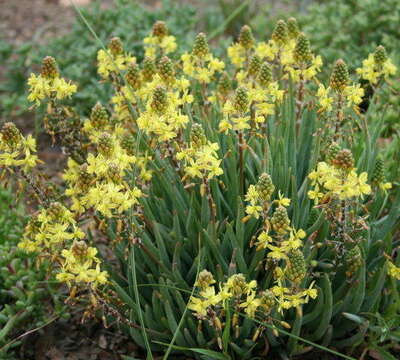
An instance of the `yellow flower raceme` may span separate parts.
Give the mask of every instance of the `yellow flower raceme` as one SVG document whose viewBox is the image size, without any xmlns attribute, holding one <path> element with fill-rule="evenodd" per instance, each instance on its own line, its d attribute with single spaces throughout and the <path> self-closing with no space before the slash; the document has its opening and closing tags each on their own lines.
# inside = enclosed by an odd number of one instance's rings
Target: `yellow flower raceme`
<svg viewBox="0 0 400 360">
<path fill-rule="evenodd" d="M 69 286 L 77 284 L 82 285 L 82 284 L 91 286 L 93 288 L 106 283 L 108 275 L 106 271 L 100 271 L 100 260 L 96 257 L 97 249 L 86 245 L 84 241 L 74 241 L 70 249 L 64 249 L 61 253 L 62 260 L 61 271 L 56 275 L 56 279 L 62 282 L 66 282 Z"/>
<path fill-rule="evenodd" d="M 119 74 L 120 70 L 121 71 L 127 70 L 129 64 L 136 62 L 136 58 L 128 53 L 122 53 L 114 54 L 110 49 L 106 50 L 100 49 L 97 54 L 98 68 L 98 72 L 101 77 L 105 79 L 109 78 L 110 74 L 114 73 Z"/>
<path fill-rule="evenodd" d="M 400 267 L 398 267 L 391 261 L 387 261 L 388 267 L 388 275 L 392 277 L 397 280 L 400 280 Z"/>
<path fill-rule="evenodd" d="M 58 250 L 68 241 L 74 239 L 82 239 L 85 235 L 77 226 L 72 212 L 59 203 L 53 203 L 47 208 L 43 208 L 38 214 L 31 218 L 26 227 L 21 242 L 17 245 L 21 248 L 29 252 L 34 252 L 38 251 L 52 256 Z"/>
<path fill-rule="evenodd" d="M 390 76 L 394 75 L 397 70 L 396 66 L 392 63 L 391 59 L 387 57 L 386 53 L 383 47 L 379 46 L 374 53 L 369 54 L 368 58 L 363 61 L 361 68 L 357 68 L 356 71 L 361 77 L 363 79 L 368 80 L 371 84 L 376 85 L 381 78 L 387 79 Z"/>
<path fill-rule="evenodd" d="M 349 171 L 345 171 L 337 167 L 330 165 L 325 162 L 321 162 L 317 164 L 317 169 L 309 174 L 309 178 L 313 187 L 308 193 L 309 198 L 314 200 L 317 205 L 321 198 L 326 198 L 333 197 L 342 200 L 358 197 L 369 194 L 371 192 L 371 188 L 367 183 L 367 173 L 363 172 L 359 176 L 354 168 Z"/>
<path fill-rule="evenodd" d="M 334 94 L 330 86 L 326 87 L 322 84 L 320 84 L 316 95 L 318 98 L 320 107 L 319 112 L 328 112 L 332 111 L 334 100 L 335 102 Z M 358 84 L 353 84 L 345 87 L 343 91 L 343 95 L 347 101 L 347 107 L 354 107 L 357 111 L 357 106 L 362 102 L 362 98 L 364 95 L 364 89 Z"/>
<path fill-rule="evenodd" d="M 25 172 L 27 172 L 36 166 L 39 161 L 37 155 L 35 154 L 36 150 L 36 141 L 30 134 L 25 138 L 13 123 L 5 123 L 0 132 L 0 167 L 5 167 L 9 168 L 16 167 L 20 167 Z"/>
</svg>

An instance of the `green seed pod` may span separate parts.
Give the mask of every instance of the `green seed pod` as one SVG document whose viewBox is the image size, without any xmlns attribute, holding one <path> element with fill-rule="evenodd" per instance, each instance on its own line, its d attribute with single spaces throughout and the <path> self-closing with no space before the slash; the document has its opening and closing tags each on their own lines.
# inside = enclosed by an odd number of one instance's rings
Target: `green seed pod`
<svg viewBox="0 0 400 360">
<path fill-rule="evenodd" d="M 256 186 L 257 191 L 264 202 L 269 201 L 275 189 L 275 187 L 269 174 L 265 173 L 264 173 L 262 174 L 261 174 L 257 183 Z"/>
<path fill-rule="evenodd" d="M 285 273 L 288 279 L 293 282 L 298 284 L 302 281 L 306 274 L 306 263 L 302 251 L 298 249 L 292 249 L 288 254 L 288 265 L 286 269 Z"/>
<path fill-rule="evenodd" d="M 352 277 L 358 270 L 361 267 L 362 263 L 362 255 L 359 247 L 356 245 L 351 249 L 346 252 L 345 256 L 346 276 L 348 277 Z"/>
<path fill-rule="evenodd" d="M 102 133 L 99 137 L 98 141 L 97 146 L 99 153 L 105 156 L 109 156 L 111 154 L 113 147 L 112 139 L 110 134 L 106 133 Z"/>
<path fill-rule="evenodd" d="M 234 101 L 234 107 L 237 111 L 241 113 L 245 113 L 248 111 L 249 105 L 249 101 L 248 92 L 246 88 L 244 87 L 239 87 L 236 91 Z"/>
<path fill-rule="evenodd" d="M 92 108 L 91 112 L 90 119 L 92 125 L 96 128 L 101 129 L 99 128 L 104 128 L 109 122 L 109 115 L 105 107 L 103 106 L 99 103 L 98 103 Z"/>
<path fill-rule="evenodd" d="M 251 28 L 247 25 L 244 25 L 241 29 L 239 36 L 239 43 L 243 48 L 248 49 L 252 48 L 255 42 L 254 39 Z"/>
<path fill-rule="evenodd" d="M 354 166 L 354 159 L 352 154 L 350 150 L 346 149 L 343 149 L 338 152 L 335 157 L 332 161 L 332 164 L 337 167 L 346 170 L 351 170 Z"/>
<path fill-rule="evenodd" d="M 144 81 L 149 82 L 153 80 L 153 76 L 155 75 L 157 71 L 155 63 L 151 58 L 146 58 L 143 60 L 142 67 L 142 73 Z"/>
<path fill-rule="evenodd" d="M 201 58 L 206 56 L 209 52 L 209 48 L 206 36 L 204 33 L 199 33 L 196 37 L 194 43 L 192 53 L 195 56 Z"/>
<path fill-rule="evenodd" d="M 108 47 L 112 55 L 115 56 L 119 55 L 123 53 L 123 47 L 121 39 L 118 37 L 112 37 L 108 45 Z"/>
<path fill-rule="evenodd" d="M 311 50 L 310 47 L 310 43 L 306 36 L 302 33 L 298 36 L 294 52 L 294 58 L 296 62 L 301 63 L 306 63 L 310 61 L 312 56 Z"/>
<path fill-rule="evenodd" d="M 331 88 L 337 92 L 342 93 L 347 85 L 349 81 L 349 75 L 347 66 L 345 62 L 341 59 L 337 60 L 334 66 L 330 79 L 330 84 Z"/>
<path fill-rule="evenodd" d="M 158 71 L 161 77 L 164 81 L 164 82 L 168 84 L 174 82 L 175 78 L 175 74 L 174 67 L 172 62 L 167 56 L 163 56 L 160 60 L 158 64 Z"/>
<path fill-rule="evenodd" d="M 10 122 L 6 122 L 3 126 L 1 130 L 2 140 L 5 143 L 10 147 L 14 149 L 20 144 L 22 137 L 22 136 L 19 130 L 14 123 Z"/>
<path fill-rule="evenodd" d="M 372 183 L 376 184 L 380 184 L 385 182 L 385 169 L 384 162 L 381 158 L 377 158 L 376 161 L 374 169 L 372 175 Z"/>
<path fill-rule="evenodd" d="M 193 124 L 191 129 L 190 138 L 192 143 L 195 147 L 203 145 L 207 143 L 207 139 L 205 135 L 204 131 L 201 125 L 196 123 L 194 124 Z"/>
<path fill-rule="evenodd" d="M 57 63 L 54 57 L 48 56 L 46 56 L 42 61 L 41 71 L 41 75 L 46 78 L 51 79 L 55 78 L 59 76 L 59 72 Z"/>
<path fill-rule="evenodd" d="M 213 276 L 210 272 L 206 270 L 202 270 L 199 274 L 196 284 L 199 287 L 203 289 L 204 289 L 215 283 L 215 281 Z"/>
<path fill-rule="evenodd" d="M 264 62 L 261 66 L 258 78 L 258 81 L 260 85 L 265 87 L 269 85 L 269 84 L 272 80 L 272 71 L 268 63 L 266 62 Z"/>
<path fill-rule="evenodd" d="M 152 30 L 152 35 L 159 38 L 162 38 L 168 35 L 168 29 L 166 23 L 163 21 L 156 21 L 158 22 L 154 23 Z"/>
<path fill-rule="evenodd" d="M 292 17 L 288 19 L 287 24 L 288 34 L 290 39 L 295 39 L 299 36 L 300 32 L 298 24 L 296 18 Z"/>
<path fill-rule="evenodd" d="M 248 74 L 253 77 L 257 77 L 261 67 L 261 60 L 257 55 L 253 55 L 250 59 L 248 67 Z"/>
<path fill-rule="evenodd" d="M 290 224 L 290 220 L 289 220 L 286 208 L 282 206 L 278 206 L 275 210 L 271 219 L 271 223 L 273 228 L 276 232 L 281 234 L 286 232 Z"/>
<path fill-rule="evenodd" d="M 274 30 L 272 34 L 272 39 L 279 45 L 283 45 L 287 43 L 289 38 L 288 32 L 288 28 L 286 22 L 283 20 L 279 20 L 276 25 Z"/>
<path fill-rule="evenodd" d="M 231 90 L 232 88 L 232 82 L 229 76 L 225 71 L 220 78 L 218 82 L 217 89 L 218 93 L 223 96 L 226 97 Z"/>
<path fill-rule="evenodd" d="M 135 63 L 132 63 L 128 65 L 128 66 L 125 78 L 128 84 L 134 89 L 139 89 L 141 85 L 140 72 L 139 66 Z"/>
<path fill-rule="evenodd" d="M 336 142 L 332 142 L 329 146 L 327 150 L 326 157 L 326 161 L 330 164 L 332 164 L 332 162 L 340 151 L 341 149 L 341 148 Z"/>
<path fill-rule="evenodd" d="M 374 60 L 377 65 L 381 66 L 387 61 L 388 57 L 386 51 L 386 50 L 382 45 L 377 47 L 374 53 Z"/>
<path fill-rule="evenodd" d="M 152 109 L 158 113 L 160 115 L 164 113 L 168 105 L 168 102 L 166 90 L 161 86 L 157 86 L 153 93 L 151 105 Z"/>
</svg>

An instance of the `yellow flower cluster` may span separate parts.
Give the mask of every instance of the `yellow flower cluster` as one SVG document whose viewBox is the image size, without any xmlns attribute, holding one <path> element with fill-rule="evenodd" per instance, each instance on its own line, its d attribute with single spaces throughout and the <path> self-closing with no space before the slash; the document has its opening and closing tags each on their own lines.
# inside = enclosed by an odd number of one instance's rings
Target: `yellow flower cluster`
<svg viewBox="0 0 400 360">
<path fill-rule="evenodd" d="M 141 191 L 136 187 L 130 186 L 124 179 L 128 172 L 137 160 L 135 156 L 129 155 L 121 146 L 120 142 L 115 135 L 111 135 L 104 133 L 97 139 L 97 147 L 98 151 L 97 155 L 90 153 L 85 164 L 80 165 L 71 159 L 68 162 L 68 167 L 63 176 L 68 185 L 65 194 L 71 198 L 72 202 L 72 210 L 81 213 L 92 207 L 106 217 L 112 217 L 115 213 L 119 214 L 127 210 L 138 203 L 138 199 L 141 195 Z"/>
<path fill-rule="evenodd" d="M 319 162 L 317 166 L 316 170 L 312 171 L 308 176 L 313 187 L 308 193 L 309 198 L 313 200 L 317 204 L 331 198 L 343 200 L 370 194 L 372 188 L 367 183 L 368 174 L 364 172 L 358 175 L 356 169 L 344 170 L 336 166 L 327 164 L 326 162 Z"/>
<path fill-rule="evenodd" d="M 152 34 L 144 38 L 143 42 L 145 51 L 145 56 L 152 59 L 166 55 L 175 51 L 177 47 L 176 40 L 174 36 L 168 34 L 168 28 L 164 22 L 159 21 L 154 24 Z"/>
<path fill-rule="evenodd" d="M 388 275 L 392 277 L 397 280 L 400 280 L 400 267 L 398 267 L 391 261 L 387 261 L 388 271 Z"/>
<path fill-rule="evenodd" d="M 26 227 L 24 232 L 23 237 L 18 246 L 23 249 L 29 252 L 34 252 L 38 251 L 50 254 L 56 253 L 56 250 L 62 248 L 67 241 L 74 239 L 81 239 L 84 237 L 84 233 L 80 230 L 75 221 L 73 213 L 61 204 L 56 202 L 51 204 L 48 208 L 41 209 L 39 213 L 31 218 Z"/>
<path fill-rule="evenodd" d="M 178 161 L 182 161 L 184 164 L 185 177 L 193 178 L 197 177 L 201 179 L 205 178 L 210 179 L 216 176 L 223 174 L 222 168 L 220 167 L 221 161 L 218 157 L 217 151 L 219 150 L 219 144 L 210 142 L 205 138 L 195 141 L 192 136 L 192 140 L 189 147 L 183 149 L 177 153 L 176 157 Z"/>
<path fill-rule="evenodd" d="M 74 241 L 70 249 L 63 249 L 61 253 L 62 260 L 61 271 L 56 275 L 56 279 L 61 282 L 65 282 L 70 288 L 72 284 L 85 285 L 89 285 L 94 289 L 100 285 L 107 283 L 108 273 L 105 271 L 101 271 L 100 266 L 100 261 L 97 257 L 97 249 L 93 247 L 88 247 L 84 241 Z"/>
<path fill-rule="evenodd" d="M 353 107 L 357 110 L 357 106 L 362 102 L 362 98 L 364 95 L 364 89 L 358 84 L 352 84 L 344 88 L 343 94 L 347 102 L 346 106 L 350 108 Z M 329 85 L 326 89 L 323 84 L 320 84 L 316 95 L 318 96 L 320 108 L 319 111 L 322 112 L 330 112 L 333 108 L 333 104 L 335 100 L 333 91 Z"/>
<path fill-rule="evenodd" d="M 146 110 L 141 113 L 137 120 L 137 126 L 147 134 L 156 136 L 158 141 L 163 142 L 168 141 L 176 137 L 179 131 L 183 129 L 189 120 L 188 116 L 182 114 L 180 107 L 185 104 L 192 102 L 193 98 L 192 96 L 187 94 L 187 90 L 189 83 L 184 78 L 179 83 L 180 88 L 183 89 L 183 95 L 181 96 L 180 92 L 173 89 L 169 89 L 161 85 L 156 85 L 146 104 Z M 146 96 L 151 88 L 153 87 L 153 82 L 146 87 L 146 90 L 143 95 Z M 158 76 L 154 80 L 154 85 L 156 83 Z"/>
<path fill-rule="evenodd" d="M 224 62 L 214 57 L 209 50 L 207 42 L 204 33 L 199 33 L 195 41 L 194 47 L 191 53 L 184 53 L 181 57 L 183 65 L 183 72 L 190 77 L 200 82 L 206 84 L 211 82 L 216 73 L 222 71 L 225 66 Z"/>
<path fill-rule="evenodd" d="M 119 54 L 112 54 L 111 50 L 106 50 L 100 49 L 97 54 L 98 68 L 98 73 L 105 79 L 109 78 L 110 74 L 114 73 L 118 74 L 119 72 L 127 69 L 128 64 L 136 62 L 136 58 L 128 54 L 123 53 Z"/>
<path fill-rule="evenodd" d="M 29 134 L 25 139 L 13 123 L 5 123 L 0 133 L 0 167 L 20 167 L 26 172 L 34 168 L 39 161 L 37 155 L 35 154 L 36 150 L 36 140 Z"/>
<path fill-rule="evenodd" d="M 38 107 L 43 99 L 54 99 L 61 100 L 69 97 L 77 91 L 77 86 L 68 81 L 58 76 L 52 78 L 48 78 L 42 75 L 43 74 L 35 75 L 33 72 L 28 79 L 29 91 L 28 100 L 35 103 Z"/>
<path fill-rule="evenodd" d="M 378 47 L 374 53 L 369 54 L 368 58 L 364 60 L 361 67 L 356 69 L 356 71 L 362 79 L 368 80 L 371 84 L 376 85 L 381 78 L 387 78 L 390 76 L 395 74 L 397 70 L 396 66 L 392 63 L 391 59 L 387 57 L 385 51 L 383 47 Z"/>
<path fill-rule="evenodd" d="M 199 275 L 196 285 L 200 290 L 197 296 L 191 296 L 188 307 L 191 311 L 192 310 L 199 319 L 206 319 L 208 315 L 208 309 L 214 309 L 217 313 L 221 309 L 227 309 L 233 303 L 237 304 L 237 310 L 243 310 L 250 317 L 255 317 L 256 311 L 259 310 L 264 313 L 269 313 L 275 304 L 274 297 L 269 293 L 261 293 L 257 296 L 257 282 L 253 280 L 247 283 L 243 274 L 236 274 L 229 277 L 225 283 L 219 284 L 219 291 L 216 292 L 214 285 L 215 281 L 211 273 L 204 269 Z"/>
</svg>

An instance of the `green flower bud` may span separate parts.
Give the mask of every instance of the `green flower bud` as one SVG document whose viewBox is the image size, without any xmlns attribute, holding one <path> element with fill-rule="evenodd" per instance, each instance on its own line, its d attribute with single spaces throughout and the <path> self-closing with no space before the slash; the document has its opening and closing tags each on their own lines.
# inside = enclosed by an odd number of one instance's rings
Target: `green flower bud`
<svg viewBox="0 0 400 360">
<path fill-rule="evenodd" d="M 142 73 L 144 81 L 149 82 L 153 80 L 153 77 L 156 73 L 157 72 L 155 62 L 150 58 L 144 58 L 142 66 L 143 66 L 142 71 Z"/>
<path fill-rule="evenodd" d="M 358 270 L 362 265 L 362 255 L 359 247 L 356 245 L 351 249 L 346 252 L 345 256 L 346 276 L 348 277 L 352 277 Z"/>
<path fill-rule="evenodd" d="M 239 87 L 236 91 L 234 101 L 234 107 L 237 111 L 241 113 L 245 113 L 248 111 L 249 105 L 249 101 L 248 92 L 246 88 L 244 87 Z"/>
<path fill-rule="evenodd" d="M 262 174 L 261 174 L 256 185 L 256 189 L 261 198 L 263 202 L 269 201 L 275 189 L 275 187 L 269 174 L 265 173 L 264 173 Z"/>
<path fill-rule="evenodd" d="M 374 54 L 374 60 L 376 64 L 381 66 L 382 65 L 387 61 L 388 57 L 386 51 L 386 49 L 382 46 L 378 46 L 375 51 Z"/>
<path fill-rule="evenodd" d="M 231 91 L 232 87 L 232 82 L 229 76 L 225 71 L 221 76 L 218 82 L 217 89 L 218 93 L 222 95 L 223 96 L 227 96 L 230 91 Z"/>
<path fill-rule="evenodd" d="M 58 67 L 56 60 L 52 57 L 50 56 L 46 56 L 42 61 L 41 71 L 41 75 L 46 78 L 51 79 L 55 78 L 59 76 L 59 72 Z"/>
<path fill-rule="evenodd" d="M 282 45 L 287 43 L 288 41 L 288 30 L 286 22 L 282 20 L 279 20 L 277 23 L 275 28 L 272 34 L 272 38 L 277 44 Z"/>
<path fill-rule="evenodd" d="M 6 122 L 3 126 L 1 130 L 2 140 L 5 143 L 11 148 L 15 149 L 20 143 L 22 139 L 22 136 L 19 130 L 15 125 L 15 124 L 11 122 Z"/>
<path fill-rule="evenodd" d="M 252 48 L 255 42 L 254 39 L 251 28 L 247 25 L 244 25 L 241 29 L 239 36 L 239 43 L 243 48 L 248 49 Z"/>
<path fill-rule="evenodd" d="M 296 18 L 292 17 L 288 19 L 287 24 L 288 34 L 290 39 L 295 39 L 299 36 L 300 32 L 298 24 Z"/>
<path fill-rule="evenodd" d="M 120 169 L 118 165 L 114 163 L 109 163 L 108 166 L 107 172 L 107 176 L 114 182 L 116 183 L 120 181 L 121 179 L 120 173 Z"/>
<path fill-rule="evenodd" d="M 385 182 L 385 169 L 384 162 L 381 158 L 377 158 L 376 161 L 374 169 L 372 175 L 372 180 L 371 178 L 372 183 L 377 184 L 381 184 Z"/>
<path fill-rule="evenodd" d="M 304 278 L 306 274 L 306 263 L 302 251 L 298 249 L 292 249 L 288 254 L 288 265 L 285 273 L 288 279 L 293 282 L 299 284 Z"/>
<path fill-rule="evenodd" d="M 258 82 L 259 82 L 261 86 L 265 87 L 269 85 L 269 84 L 272 80 L 272 72 L 270 67 L 268 63 L 266 62 L 264 62 L 261 66 L 261 67 L 258 78 Z"/>
<path fill-rule="evenodd" d="M 305 63 L 310 61 L 312 57 L 312 55 L 310 47 L 310 43 L 306 36 L 302 33 L 298 36 L 294 52 L 294 58 L 296 62 L 301 63 Z"/>
<path fill-rule="evenodd" d="M 164 81 L 164 82 L 168 84 L 174 82 L 175 78 L 175 74 L 174 67 L 172 62 L 167 56 L 163 56 L 160 60 L 158 64 L 158 71 L 161 77 Z"/>
<path fill-rule="evenodd" d="M 105 156 L 107 156 L 111 155 L 113 148 L 113 142 L 110 134 L 106 133 L 103 133 L 99 136 L 97 146 L 99 153 Z"/>
<path fill-rule="evenodd" d="M 112 37 L 108 45 L 108 47 L 112 55 L 115 56 L 119 55 L 123 53 L 123 46 L 120 38 L 118 37 Z"/>
<path fill-rule="evenodd" d="M 336 142 L 332 142 L 329 146 L 327 150 L 326 157 L 326 161 L 330 164 L 332 164 L 333 161 L 341 149 L 341 148 Z"/>
<path fill-rule="evenodd" d="M 258 74 L 260 70 L 261 66 L 261 60 L 257 55 L 253 55 L 250 59 L 248 67 L 248 74 L 251 76 L 256 77 Z"/>
<path fill-rule="evenodd" d="M 161 86 L 157 86 L 154 91 L 153 93 L 151 105 L 152 109 L 158 113 L 160 115 L 164 113 L 168 105 L 168 102 L 166 90 Z"/>
<path fill-rule="evenodd" d="M 152 30 L 152 35 L 159 38 L 162 38 L 168 35 L 168 29 L 166 23 L 163 21 L 156 21 L 158 22 L 154 23 Z"/>
<path fill-rule="evenodd" d="M 209 48 L 206 36 L 204 33 L 199 33 L 196 37 L 194 43 L 192 54 L 197 57 L 202 58 L 200 57 L 205 57 L 209 52 Z"/>
<path fill-rule="evenodd" d="M 354 159 L 352 154 L 350 150 L 346 149 L 344 149 L 339 151 L 336 155 L 334 159 L 332 159 L 332 164 L 337 167 L 346 170 L 351 170 L 354 166 Z"/>
<path fill-rule="evenodd" d="M 205 135 L 204 131 L 201 125 L 196 123 L 194 124 L 193 124 L 191 129 L 190 138 L 192 143 L 195 147 L 203 145 L 207 143 L 207 139 Z"/>
<path fill-rule="evenodd" d="M 136 63 L 132 63 L 128 65 L 128 68 L 126 73 L 125 78 L 127 82 L 133 89 L 137 89 L 141 87 L 140 71 L 139 67 Z"/>
<path fill-rule="evenodd" d="M 289 227 L 290 223 L 286 208 L 282 206 L 278 206 L 275 210 L 271 219 L 271 223 L 273 228 L 276 232 L 281 234 L 286 233 Z"/>
<path fill-rule="evenodd" d="M 334 66 L 330 79 L 330 84 L 331 88 L 337 92 L 342 93 L 347 85 L 349 81 L 349 75 L 347 66 L 345 62 L 341 59 L 337 60 Z"/>
<path fill-rule="evenodd" d="M 95 128 L 104 128 L 109 122 L 109 115 L 105 107 L 103 106 L 99 103 L 97 103 L 92 109 L 91 111 L 90 120 L 92 124 Z"/>
<path fill-rule="evenodd" d="M 135 136 L 130 134 L 125 134 L 122 138 L 121 143 L 121 147 L 126 151 L 128 155 L 134 155 L 136 143 Z"/>
<path fill-rule="evenodd" d="M 215 281 L 213 276 L 210 272 L 206 270 L 202 270 L 199 274 L 196 284 L 199 287 L 203 289 L 204 289 L 215 283 Z"/>
</svg>

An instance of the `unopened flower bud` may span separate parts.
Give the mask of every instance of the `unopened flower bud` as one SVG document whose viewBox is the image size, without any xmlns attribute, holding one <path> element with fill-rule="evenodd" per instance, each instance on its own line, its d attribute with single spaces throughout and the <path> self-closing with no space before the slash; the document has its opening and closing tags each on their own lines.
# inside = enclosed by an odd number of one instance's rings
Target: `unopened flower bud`
<svg viewBox="0 0 400 360">
<path fill-rule="evenodd" d="M 152 35 L 159 38 L 162 38 L 168 35 L 168 29 L 166 23 L 163 21 L 158 21 L 154 23 L 152 30 Z"/>
<path fill-rule="evenodd" d="M 262 174 L 261 174 L 257 183 L 256 186 L 257 191 L 259 195 L 264 202 L 270 200 L 271 197 L 275 189 L 275 187 L 272 182 L 272 180 L 269 174 L 265 173 L 264 173 Z"/>
<path fill-rule="evenodd" d="M 376 64 L 381 66 L 382 65 L 387 61 L 388 57 L 386 51 L 386 50 L 382 45 L 377 47 L 374 53 L 374 60 Z"/>
<path fill-rule="evenodd" d="M 91 111 L 90 120 L 93 126 L 98 129 L 103 128 L 108 124 L 109 120 L 109 115 L 105 107 L 103 106 L 99 103 L 97 103 L 92 109 Z"/>
<path fill-rule="evenodd" d="M 105 156 L 109 156 L 112 153 L 113 145 L 112 139 L 110 134 L 106 133 L 102 133 L 99 137 L 98 142 L 98 149 L 99 153 Z"/>
<path fill-rule="evenodd" d="M 285 233 L 289 227 L 290 221 L 287 212 L 286 208 L 282 206 L 278 206 L 275 210 L 271 219 L 271 223 L 274 230 L 278 233 Z"/>
<path fill-rule="evenodd" d="M 286 22 L 283 20 L 279 20 L 276 25 L 274 30 L 272 34 L 272 38 L 278 45 L 282 45 L 287 43 L 288 39 L 288 30 Z"/>
<path fill-rule="evenodd" d="M 11 122 L 6 122 L 3 126 L 1 130 L 1 138 L 3 142 L 7 144 L 10 148 L 15 148 L 20 144 L 22 137 L 22 136 L 19 130 L 15 125 L 15 124 Z"/>
<path fill-rule="evenodd" d="M 152 109 L 155 111 L 159 114 L 163 114 L 165 111 L 167 107 L 168 103 L 167 94 L 165 88 L 161 86 L 157 86 L 154 91 L 153 93 L 151 105 Z"/>
<path fill-rule="evenodd" d="M 169 84 L 175 81 L 175 74 L 174 67 L 172 62 L 167 56 L 163 56 L 160 60 L 158 64 L 158 71 L 161 77 L 164 81 L 165 83 Z"/>
<path fill-rule="evenodd" d="M 59 76 L 59 72 L 58 67 L 56 60 L 52 57 L 50 56 L 46 56 L 42 61 L 41 71 L 41 75 L 46 78 L 51 79 L 55 78 Z"/>
<path fill-rule="evenodd" d="M 259 82 L 261 86 L 265 87 L 269 85 L 269 84 L 272 80 L 272 72 L 270 67 L 268 63 L 266 62 L 264 62 L 261 66 L 258 78 L 258 82 Z"/>
<path fill-rule="evenodd" d="M 198 278 L 196 284 L 199 287 L 203 289 L 204 289 L 215 283 L 214 277 L 213 276 L 210 272 L 206 270 L 203 270 L 199 273 Z"/>
<path fill-rule="evenodd" d="M 350 150 L 346 149 L 343 149 L 338 152 L 335 157 L 332 161 L 332 164 L 337 167 L 346 170 L 351 170 L 354 166 L 354 159 L 352 154 Z"/>
<path fill-rule="evenodd" d="M 294 39 L 295 39 L 299 36 L 300 32 L 298 24 L 296 18 L 292 17 L 290 18 L 289 18 L 287 22 L 287 26 L 289 38 Z"/>
<path fill-rule="evenodd" d="M 232 82 L 229 76 L 225 71 L 220 78 L 217 87 L 218 93 L 223 96 L 227 96 L 229 92 L 232 88 Z"/>
<path fill-rule="evenodd" d="M 251 76 L 256 77 L 258 74 L 260 70 L 261 66 L 261 60 L 257 55 L 253 55 L 250 59 L 248 69 L 248 74 Z"/>
<path fill-rule="evenodd" d="M 285 273 L 288 279 L 293 282 L 298 284 L 302 281 L 306 274 L 306 263 L 302 251 L 298 249 L 292 249 L 288 254 L 288 266 Z"/>
<path fill-rule="evenodd" d="M 152 81 L 153 77 L 156 73 L 156 66 L 154 60 L 153 60 L 150 58 L 145 58 L 143 61 L 142 67 L 142 71 L 143 79 L 147 82 L 148 82 Z"/>
<path fill-rule="evenodd" d="M 236 91 L 234 101 L 234 107 L 237 111 L 241 113 L 245 113 L 248 111 L 249 103 L 248 90 L 244 87 L 239 87 Z"/>
<path fill-rule="evenodd" d="M 239 43 L 243 48 L 248 49 L 252 48 L 254 44 L 254 39 L 251 28 L 247 25 L 244 25 L 241 29 L 239 36 Z"/>
<path fill-rule="evenodd" d="M 196 146 L 200 146 L 206 144 L 207 142 L 206 135 L 205 137 L 204 131 L 201 125 L 196 123 L 194 125 L 193 123 L 191 130 L 190 137 L 192 144 Z"/>
<path fill-rule="evenodd" d="M 334 66 L 330 79 L 330 84 L 331 88 L 337 92 L 342 93 L 347 85 L 349 81 L 349 75 L 347 66 L 345 62 L 341 59 L 337 60 Z"/>
<path fill-rule="evenodd" d="M 299 63 L 305 63 L 310 61 L 312 56 L 310 47 L 310 43 L 306 36 L 302 33 L 298 36 L 295 48 L 293 53 L 295 61 Z"/>
<path fill-rule="evenodd" d="M 140 72 L 139 66 L 135 63 L 132 63 L 128 65 L 128 66 L 125 78 L 128 84 L 134 89 L 139 89 L 141 85 Z"/>
<path fill-rule="evenodd" d="M 196 37 L 194 43 L 192 54 L 197 57 L 202 58 L 200 57 L 205 57 L 209 52 L 209 47 L 207 41 L 206 35 L 203 33 L 199 33 Z"/>
<path fill-rule="evenodd" d="M 122 54 L 123 52 L 123 46 L 120 38 L 118 37 L 113 37 L 112 39 L 111 37 L 108 47 L 112 55 L 116 56 Z"/>
</svg>

